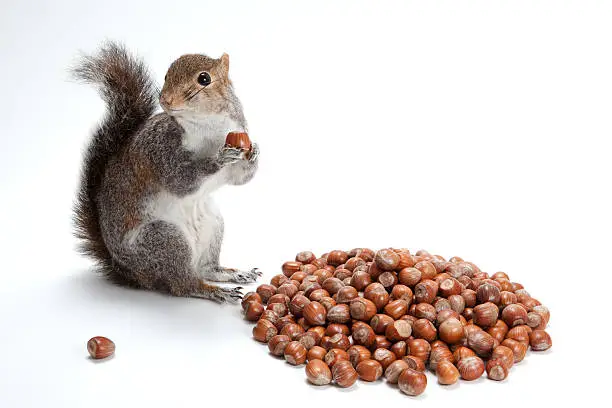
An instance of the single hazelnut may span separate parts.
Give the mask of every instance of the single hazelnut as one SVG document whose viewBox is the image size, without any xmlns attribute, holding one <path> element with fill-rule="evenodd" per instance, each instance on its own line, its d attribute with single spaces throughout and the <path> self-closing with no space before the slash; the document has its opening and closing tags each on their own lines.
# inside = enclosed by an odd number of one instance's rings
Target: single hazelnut
<svg viewBox="0 0 612 408">
<path fill-rule="evenodd" d="M 402 300 L 406 301 L 409 306 L 412 302 L 413 298 L 413 293 L 411 289 L 407 286 L 400 284 L 396 284 L 391 291 L 391 297 L 395 300 Z"/>
<path fill-rule="evenodd" d="M 506 338 L 513 339 L 524 343 L 529 346 L 530 341 L 529 337 L 532 332 L 532 330 L 529 326 L 525 325 L 519 325 L 511 328 L 506 335 Z"/>
<path fill-rule="evenodd" d="M 473 310 L 473 317 L 474 323 L 482 327 L 487 327 L 491 326 L 495 324 L 498 318 L 499 312 L 498 306 L 491 302 L 488 302 L 475 306 Z"/>
<path fill-rule="evenodd" d="M 291 324 L 295 324 L 296 322 L 294 318 L 291 316 L 287 315 L 278 318 L 276 323 L 275 324 L 276 327 L 279 331 L 283 329 L 285 325 Z"/>
<path fill-rule="evenodd" d="M 336 303 L 334 299 L 330 297 L 324 297 L 319 300 L 319 301 L 326 309 L 328 313 L 331 308 L 336 305 Z"/>
<path fill-rule="evenodd" d="M 245 319 L 249 321 L 257 321 L 261 316 L 263 314 L 264 308 L 263 304 L 257 301 L 251 301 L 246 304 L 245 310 Z"/>
<path fill-rule="evenodd" d="M 403 356 L 402 361 L 406 362 L 409 368 L 413 369 L 418 371 L 425 372 L 426 367 L 425 366 L 425 362 L 420 358 L 416 356 L 412 355 L 408 355 L 404 357 Z"/>
<path fill-rule="evenodd" d="M 544 306 L 540 305 L 539 305 L 532 307 L 531 311 L 537 313 L 541 315 L 543 319 L 544 325 L 547 325 L 550 319 L 550 313 L 548 308 Z"/>
<path fill-rule="evenodd" d="M 434 371 L 437 369 L 437 365 L 442 361 L 449 361 L 452 363 L 454 360 L 453 354 L 448 347 L 444 346 L 440 346 L 438 347 L 432 347 L 429 360 L 429 365 L 430 369 Z"/>
<path fill-rule="evenodd" d="M 502 361 L 508 370 L 513 366 L 514 362 L 514 353 L 510 348 L 503 345 L 495 347 L 492 353 L 491 358 L 492 360 L 495 359 Z"/>
<path fill-rule="evenodd" d="M 476 355 L 473 350 L 467 347 L 462 346 L 458 346 L 453 352 L 453 359 L 456 363 L 457 362 L 463 358 L 467 357 L 476 356 Z"/>
<path fill-rule="evenodd" d="M 378 314 L 372 317 L 370 321 L 370 325 L 376 334 L 384 334 L 387 326 L 393 323 L 394 319 L 386 314 Z"/>
<path fill-rule="evenodd" d="M 463 289 L 461 283 L 455 279 L 451 277 L 444 280 L 439 284 L 439 291 L 441 295 L 446 298 L 452 295 L 459 295 Z"/>
<path fill-rule="evenodd" d="M 527 323 L 527 311 L 523 307 L 518 304 L 512 304 L 505 307 L 502 311 L 501 319 L 510 327 L 513 327 L 519 325 L 523 325 Z"/>
<path fill-rule="evenodd" d="M 400 390 L 404 393 L 411 396 L 415 396 L 419 395 L 423 393 L 427 385 L 427 378 L 424 373 L 408 368 L 401 372 L 398 378 L 398 385 Z"/>
<path fill-rule="evenodd" d="M 251 142 L 247 133 L 245 132 L 232 131 L 227 134 L 226 138 L 225 145 L 243 150 L 247 152 L 251 150 Z"/>
<path fill-rule="evenodd" d="M 449 318 L 442 323 L 439 327 L 438 333 L 441 340 L 449 344 L 456 344 L 460 342 L 464 337 L 464 331 L 463 326 L 458 319 L 454 318 Z"/>
<path fill-rule="evenodd" d="M 336 294 L 336 299 L 337 303 L 343 303 L 348 304 L 352 300 L 358 297 L 358 293 L 357 291 L 354 287 L 350 286 L 343 286 Z"/>
<path fill-rule="evenodd" d="M 437 271 L 435 267 L 431 262 L 423 260 L 415 264 L 415 268 L 421 271 L 421 274 L 422 280 L 429 280 L 433 279 L 436 275 Z"/>
<path fill-rule="evenodd" d="M 330 337 L 338 333 L 339 333 L 343 334 L 347 336 L 350 334 L 350 330 L 348 326 L 344 324 L 334 323 L 330 324 L 329 324 L 325 330 L 325 335 Z"/>
<path fill-rule="evenodd" d="M 435 281 L 428 279 L 424 279 L 415 286 L 414 297 L 416 303 L 426 303 L 431 304 L 434 300 L 438 291 L 438 285 Z"/>
<path fill-rule="evenodd" d="M 307 265 L 303 265 L 301 271 L 304 272 L 307 276 L 312 275 L 315 271 L 319 269 L 319 268 L 317 265 L 313 264 L 305 264 Z"/>
<path fill-rule="evenodd" d="M 376 263 L 377 262 L 372 262 L 368 267 L 368 268 L 367 272 L 371 275 L 370 276 L 373 281 L 377 280 L 379 276 L 384 270 L 378 267 Z"/>
<path fill-rule="evenodd" d="M 438 362 L 436 369 L 436 375 L 440 384 L 445 385 L 451 385 L 457 382 L 460 376 L 460 374 L 458 370 L 452 362 L 447 360 L 443 360 Z"/>
<path fill-rule="evenodd" d="M 414 316 L 420 319 L 423 318 L 431 321 L 432 322 L 436 322 L 437 312 L 434 306 L 426 303 L 420 303 L 415 306 L 415 311 Z"/>
<path fill-rule="evenodd" d="M 448 301 L 450 305 L 450 308 L 460 314 L 464 311 L 465 307 L 465 302 L 464 298 L 460 295 L 452 295 L 448 297 Z"/>
<path fill-rule="evenodd" d="M 471 289 L 466 289 L 461 292 L 461 296 L 462 296 L 465 302 L 465 307 L 468 307 L 473 308 L 477 303 L 477 292 Z"/>
<path fill-rule="evenodd" d="M 325 268 L 319 269 L 314 272 L 312 276 L 316 277 L 319 284 L 321 284 L 327 279 L 331 277 L 333 277 L 334 272 L 330 271 L 327 267 Z"/>
<path fill-rule="evenodd" d="M 422 277 L 421 271 L 413 267 L 407 267 L 400 270 L 398 274 L 398 281 L 402 284 L 410 287 L 414 287 L 415 285 L 421 281 Z"/>
<path fill-rule="evenodd" d="M 500 294 L 500 306 L 505 308 L 506 307 L 510 305 L 515 304 L 518 302 L 517 296 L 513 293 L 509 291 L 502 291 Z"/>
<path fill-rule="evenodd" d="M 533 330 L 529 336 L 529 340 L 532 351 L 544 351 L 549 349 L 552 345 L 552 341 L 550 335 L 544 330 Z"/>
<path fill-rule="evenodd" d="M 343 282 L 339 279 L 335 277 L 331 277 L 322 282 L 322 288 L 326 290 L 328 293 L 332 295 L 338 292 L 344 286 Z"/>
<path fill-rule="evenodd" d="M 307 360 L 310 361 L 317 359 L 319 360 L 323 360 L 328 351 L 323 348 L 324 347 L 317 346 L 313 346 L 307 353 Z"/>
<path fill-rule="evenodd" d="M 263 303 L 267 303 L 271 296 L 272 296 L 277 293 L 276 292 L 276 287 L 271 285 L 266 284 L 262 284 L 257 287 L 256 291 L 259 295 Z"/>
<path fill-rule="evenodd" d="M 366 262 L 366 261 L 359 257 L 352 257 L 347 260 L 345 264 L 345 268 L 351 271 L 354 271 L 356 267 L 365 266 Z"/>
<path fill-rule="evenodd" d="M 377 360 L 382 366 L 384 371 L 392 362 L 396 360 L 396 356 L 389 350 L 385 348 L 377 348 L 372 354 L 372 359 Z"/>
<path fill-rule="evenodd" d="M 266 343 L 274 336 L 278 333 L 278 331 L 274 324 L 269 321 L 264 319 L 260 319 L 257 323 L 253 329 L 253 337 L 258 341 Z"/>
<path fill-rule="evenodd" d="M 348 259 L 348 253 L 344 251 L 338 250 L 334 250 L 329 253 L 327 257 L 327 264 L 334 266 L 337 266 L 345 263 Z"/>
<path fill-rule="evenodd" d="M 327 364 L 322 361 L 318 359 L 309 360 L 305 369 L 307 378 L 310 383 L 314 385 L 326 385 L 330 383 L 332 379 L 332 374 L 330 369 Z"/>
<path fill-rule="evenodd" d="M 485 370 L 485 366 L 483 361 L 480 357 L 476 356 L 472 356 L 463 358 L 457 362 L 457 367 L 462 379 L 468 381 L 472 381 L 477 379 L 482 376 Z"/>
<path fill-rule="evenodd" d="M 385 335 L 390 342 L 402 341 L 406 340 L 411 336 L 412 332 L 412 328 L 411 324 L 404 320 L 395 320 L 392 324 L 388 325 L 385 331 Z M 431 324 L 428 320 L 427 323 Z"/>
<path fill-rule="evenodd" d="M 372 291 L 366 295 L 364 294 L 365 298 L 373 302 L 378 310 L 383 310 L 385 306 L 387 306 L 390 300 L 390 296 L 387 291 L 383 288 L 382 290 Z"/>
<path fill-rule="evenodd" d="M 248 302 L 255 301 L 259 303 L 263 303 L 261 298 L 259 294 L 255 292 L 249 292 L 244 295 L 242 300 L 241 303 L 242 309 L 245 310 L 247 306 Z"/>
<path fill-rule="evenodd" d="M 302 251 L 297 254 L 294 260 L 303 264 L 309 264 L 314 261 L 316 257 L 314 253 L 310 251 Z"/>
<path fill-rule="evenodd" d="M 323 325 L 326 323 L 327 312 L 324 306 L 320 303 L 316 301 L 312 301 L 304 306 L 303 311 L 303 316 L 309 324 L 314 326 Z"/>
<path fill-rule="evenodd" d="M 333 277 L 334 277 L 340 280 L 344 283 L 344 280 L 348 278 L 350 279 L 354 274 L 354 272 L 344 268 L 337 268 L 335 269 Z"/>
<path fill-rule="evenodd" d="M 332 377 L 335 383 L 339 386 L 344 388 L 352 386 L 356 382 L 358 375 L 356 371 L 351 364 L 350 361 L 339 361 L 332 367 Z"/>
<path fill-rule="evenodd" d="M 351 345 L 349 338 L 345 335 L 341 333 L 337 333 L 329 338 L 329 344 L 330 348 L 338 348 L 343 350 L 347 350 Z"/>
<path fill-rule="evenodd" d="M 280 330 L 280 334 L 285 335 L 286 335 L 292 339 L 290 340 L 297 340 L 297 337 L 301 334 L 305 332 L 305 330 L 299 325 L 295 323 L 291 323 L 284 325 L 282 329 Z"/>
<path fill-rule="evenodd" d="M 470 348 L 479 356 L 484 357 L 489 357 L 495 345 L 494 338 L 483 330 L 474 330 L 467 335 L 467 343 Z"/>
<path fill-rule="evenodd" d="M 410 355 L 415 356 L 419 358 L 423 361 L 428 361 L 430 352 L 431 352 L 431 348 L 430 343 L 423 339 L 413 339 L 407 341 L 408 347 L 407 354 Z"/>
<path fill-rule="evenodd" d="M 305 350 L 309 350 L 313 347 L 318 345 L 319 344 L 322 337 L 317 334 L 319 333 L 313 332 L 306 332 L 299 334 L 296 338 L 296 340 L 300 342 L 307 349 Z"/>
<path fill-rule="evenodd" d="M 451 309 L 451 306 L 449 300 L 445 298 L 436 298 L 433 303 L 434 309 L 438 312 Z"/>
<path fill-rule="evenodd" d="M 270 310 L 264 310 L 261 316 L 260 315 L 260 320 L 264 319 L 269 321 L 276 326 L 278 322 L 279 318 L 279 316 L 274 311 Z"/>
<path fill-rule="evenodd" d="M 486 365 L 487 378 L 497 381 L 502 381 L 507 377 L 508 373 L 508 369 L 506 365 L 499 359 L 489 359 Z"/>
<path fill-rule="evenodd" d="M 298 291 L 298 287 L 291 283 L 283 283 L 282 285 L 278 287 L 277 292 L 277 294 L 282 294 L 287 296 L 291 299 Z"/>
<path fill-rule="evenodd" d="M 473 318 L 473 308 L 465 308 L 462 314 L 463 317 L 467 320 L 472 320 Z"/>
<path fill-rule="evenodd" d="M 108 357 L 114 354 L 115 350 L 115 346 L 114 342 L 107 338 L 102 336 L 96 336 L 87 341 L 87 348 L 88 352 L 93 359 L 103 359 Z"/>
<path fill-rule="evenodd" d="M 317 333 L 321 338 L 326 335 L 325 334 L 326 330 L 325 327 L 321 326 L 316 326 L 308 329 L 308 331 L 313 331 Z"/>
<path fill-rule="evenodd" d="M 406 341 L 401 340 L 396 342 L 390 347 L 390 351 L 394 353 L 397 359 L 400 359 L 407 355 L 407 345 Z"/>
<path fill-rule="evenodd" d="M 384 375 L 387 381 L 392 384 L 397 384 L 399 376 L 405 369 L 410 368 L 407 362 L 403 360 L 396 360 L 391 363 L 387 368 L 384 373 Z"/>
<path fill-rule="evenodd" d="M 426 319 L 417 319 L 412 326 L 412 333 L 414 337 L 419 339 L 423 339 L 429 342 L 434 341 L 437 337 L 437 331 L 435 327 L 432 322 Z"/>
<path fill-rule="evenodd" d="M 361 297 L 357 297 L 350 302 L 350 313 L 352 318 L 357 320 L 368 321 L 376 314 L 377 310 L 376 305 L 371 301 L 367 299 Z"/>
<path fill-rule="evenodd" d="M 354 367 L 356 367 L 358 363 L 364 360 L 367 360 L 371 358 L 371 352 L 365 347 L 361 345 L 352 345 L 347 351 L 349 359 Z"/>
<path fill-rule="evenodd" d="M 293 341 L 286 345 L 284 352 L 285 359 L 289 364 L 294 365 L 299 365 L 303 364 L 306 360 L 307 351 L 305 347 L 301 343 L 297 341 Z"/>
<path fill-rule="evenodd" d="M 271 354 L 275 356 L 283 356 L 286 346 L 292 341 L 289 336 L 285 335 L 274 335 L 268 342 L 268 347 Z"/>
<path fill-rule="evenodd" d="M 451 309 L 447 309 L 441 311 L 437 313 L 436 318 L 436 324 L 439 326 L 446 320 L 450 318 L 454 318 L 458 320 L 460 319 L 460 314 L 455 311 Z"/>
<path fill-rule="evenodd" d="M 531 328 L 534 329 L 541 329 L 545 328 L 546 325 L 545 325 L 543 317 L 538 313 L 534 312 L 531 312 L 527 313 L 527 319 L 525 323 L 526 324 Z"/>
<path fill-rule="evenodd" d="M 282 317 L 288 314 L 288 309 L 287 305 L 283 302 L 284 303 L 268 303 L 267 308 L 265 309 L 274 311 L 279 317 Z"/>
<path fill-rule="evenodd" d="M 401 300 L 394 300 L 386 305 L 384 308 L 385 313 L 390 316 L 396 320 L 407 313 L 408 305 L 405 301 Z"/>
<path fill-rule="evenodd" d="M 327 320 L 332 323 L 339 323 L 343 324 L 349 322 L 351 319 L 349 306 L 346 304 L 340 304 L 333 306 L 328 310 L 327 315 Z"/>
<path fill-rule="evenodd" d="M 391 249 L 382 249 L 375 253 L 374 261 L 377 267 L 384 271 L 391 271 L 397 268 L 400 262 L 400 258 L 398 254 Z"/>
<path fill-rule="evenodd" d="M 282 271 L 285 276 L 289 278 L 290 277 L 296 272 L 300 271 L 302 266 L 302 262 L 291 261 L 287 261 L 289 262 L 285 262 L 282 266 Z"/>
<path fill-rule="evenodd" d="M 371 382 L 377 381 L 383 374 L 383 370 L 381 364 L 377 361 L 370 359 L 364 360 L 358 363 L 356 367 L 355 367 L 358 374 L 359 378 L 364 381 Z"/>
<path fill-rule="evenodd" d="M 398 280 L 396 272 L 388 271 L 380 274 L 378 278 L 378 282 L 382 284 L 387 291 L 390 291 L 393 287 L 393 286 L 397 284 Z"/>
<path fill-rule="evenodd" d="M 514 358 L 514 363 L 518 363 L 523 360 L 526 354 L 528 349 L 528 345 L 524 343 L 517 341 L 513 339 L 506 339 L 500 344 L 507 347 L 513 352 Z"/>
<path fill-rule="evenodd" d="M 500 288 L 494 285 L 495 281 L 487 281 L 479 286 L 476 291 L 477 295 L 477 299 L 479 303 L 485 303 L 490 302 L 496 305 L 500 303 L 500 292 L 501 294 Z"/>
<path fill-rule="evenodd" d="M 339 361 L 344 360 L 349 360 L 349 356 L 347 352 L 347 351 L 341 349 L 335 348 L 331 348 L 325 355 L 324 360 L 327 365 L 331 368 Z"/>
<path fill-rule="evenodd" d="M 390 341 L 383 335 L 377 335 L 375 336 L 375 340 L 374 342 L 370 348 L 371 350 L 375 350 L 379 348 L 389 349 L 392 345 Z"/>
<path fill-rule="evenodd" d="M 353 326 L 352 335 L 353 340 L 356 345 L 361 345 L 367 347 L 371 347 L 376 340 L 376 336 L 373 330 L 368 324 L 362 324 L 357 327 Z"/>
<path fill-rule="evenodd" d="M 298 318 L 302 316 L 302 312 L 305 306 L 312 302 L 305 296 L 303 295 L 295 295 L 291 300 L 289 304 L 289 310 L 294 316 L 298 317 Z"/>
</svg>

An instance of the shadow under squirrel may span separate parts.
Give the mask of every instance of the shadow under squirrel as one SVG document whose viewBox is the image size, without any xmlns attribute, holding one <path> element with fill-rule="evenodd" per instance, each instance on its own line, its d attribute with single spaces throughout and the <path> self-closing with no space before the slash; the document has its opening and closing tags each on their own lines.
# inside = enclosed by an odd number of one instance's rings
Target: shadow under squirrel
<svg viewBox="0 0 612 408">
<path fill-rule="evenodd" d="M 220 266 L 219 257 L 224 228 L 223 219 L 210 194 L 224 184 L 241 185 L 251 180 L 257 170 L 259 150 L 255 143 L 248 158 L 240 149 L 224 146 L 225 138 L 229 131 L 248 131 L 241 104 L 228 77 L 229 57 L 225 53 L 219 60 L 198 54 L 183 55 L 171 64 L 160 94 L 143 62 L 133 56 L 120 44 L 108 42 L 94 55 L 86 55 L 73 70 L 74 76 L 81 81 L 96 85 L 107 108 L 106 115 L 96 129 L 85 153 L 82 176 L 74 211 L 76 235 L 81 241 L 80 251 L 95 260 L 103 273 L 113 281 L 123 285 L 168 293 L 177 296 L 199 297 L 220 301 L 238 301 L 242 296 L 240 288 L 224 288 L 204 281 L 247 283 L 254 282 L 261 274 L 257 269 L 242 271 Z M 164 112 L 155 114 L 158 94 Z"/>
</svg>

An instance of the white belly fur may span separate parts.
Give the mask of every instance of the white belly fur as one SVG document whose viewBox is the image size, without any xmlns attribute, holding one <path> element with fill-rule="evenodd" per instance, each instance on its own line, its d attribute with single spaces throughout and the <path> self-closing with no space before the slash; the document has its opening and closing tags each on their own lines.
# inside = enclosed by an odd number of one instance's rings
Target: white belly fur
<svg viewBox="0 0 612 408">
<path fill-rule="evenodd" d="M 218 173 L 212 176 L 203 183 L 198 191 L 190 195 L 182 197 L 177 196 L 167 191 L 161 191 L 152 198 L 147 211 L 151 220 L 162 220 L 176 225 L 183 233 L 191 249 L 192 257 L 192 268 L 197 268 L 201 260 L 205 261 L 209 258 L 210 247 L 222 221 L 222 217 L 210 193 L 225 183 L 226 172 L 224 168 Z"/>
</svg>

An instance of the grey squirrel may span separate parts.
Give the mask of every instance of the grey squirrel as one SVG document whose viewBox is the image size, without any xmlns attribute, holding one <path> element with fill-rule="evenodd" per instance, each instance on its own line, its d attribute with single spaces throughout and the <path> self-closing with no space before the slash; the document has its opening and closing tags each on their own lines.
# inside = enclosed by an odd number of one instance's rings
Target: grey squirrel
<svg viewBox="0 0 612 408">
<path fill-rule="evenodd" d="M 242 296 L 241 287 L 225 288 L 205 281 L 252 283 L 262 274 L 256 269 L 242 271 L 220 266 L 219 258 L 224 228 L 223 219 L 210 194 L 224 184 L 241 185 L 251 180 L 257 170 L 259 150 L 255 143 L 248 158 L 240 149 L 224 146 L 225 138 L 229 131 L 247 131 L 247 125 L 238 99 L 228 76 L 229 58 L 225 53 L 219 60 L 198 54 L 183 55 L 170 65 L 160 94 L 143 62 L 128 53 L 124 46 L 109 41 L 94 55 L 86 55 L 72 71 L 78 80 L 96 85 L 107 107 L 106 116 L 96 129 L 85 153 L 81 182 L 74 209 L 75 234 L 81 241 L 80 252 L 93 258 L 106 276 L 118 284 L 168 293 L 176 296 L 199 297 L 220 301 L 238 301 Z M 158 94 L 164 112 L 155 114 Z"/>
</svg>

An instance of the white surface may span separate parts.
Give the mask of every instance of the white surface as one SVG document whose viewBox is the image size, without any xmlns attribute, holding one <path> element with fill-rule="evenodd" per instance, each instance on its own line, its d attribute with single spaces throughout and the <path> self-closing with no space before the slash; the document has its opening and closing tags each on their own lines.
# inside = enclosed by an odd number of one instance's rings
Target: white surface
<svg viewBox="0 0 612 408">
<path fill-rule="evenodd" d="M 371 400 L 441 406 L 452 399 L 456 406 L 471 406 L 479 400 L 496 407 L 515 406 L 519 400 L 535 406 L 577 403 L 591 407 L 608 386 L 607 319 L 610 277 L 610 149 L 612 97 L 612 4 L 603 1 L 359 2 L 243 2 L 81 2 L 64 0 L 51 2 L 4 1 L 0 15 L 2 144 L 0 148 L 0 249 L 2 256 L 0 292 L 0 407 L 75 407 L 238 406 L 252 401 L 291 406 L 347 406 Z M 242 321 L 239 308 L 116 288 L 93 275 L 88 262 L 74 254 L 69 214 L 80 167 L 80 153 L 95 122 L 101 118 L 103 105 L 92 89 L 69 82 L 66 71 L 79 49 L 92 52 L 104 37 L 122 40 L 147 59 L 160 82 L 170 62 L 184 52 L 230 53 L 232 76 L 250 123 L 250 134 L 262 149 L 260 173 L 248 186 L 222 189 L 217 198 L 226 219 L 226 240 L 221 260 L 229 266 L 264 268 L 266 281 L 279 271 L 280 264 L 305 248 L 320 252 L 334 248 L 404 246 L 472 260 L 488 271 L 505 270 L 551 309 L 552 352 L 529 355 L 502 384 L 484 380 L 443 389 L 432 378 L 424 396 L 411 401 L 385 384 L 359 384 L 349 391 L 307 386 L 303 371 L 269 357 L 265 348 L 250 339 L 251 326 Z M 117 343 L 116 358 L 98 364 L 88 360 L 85 343 L 93 335 L 106 335 Z"/>
</svg>

